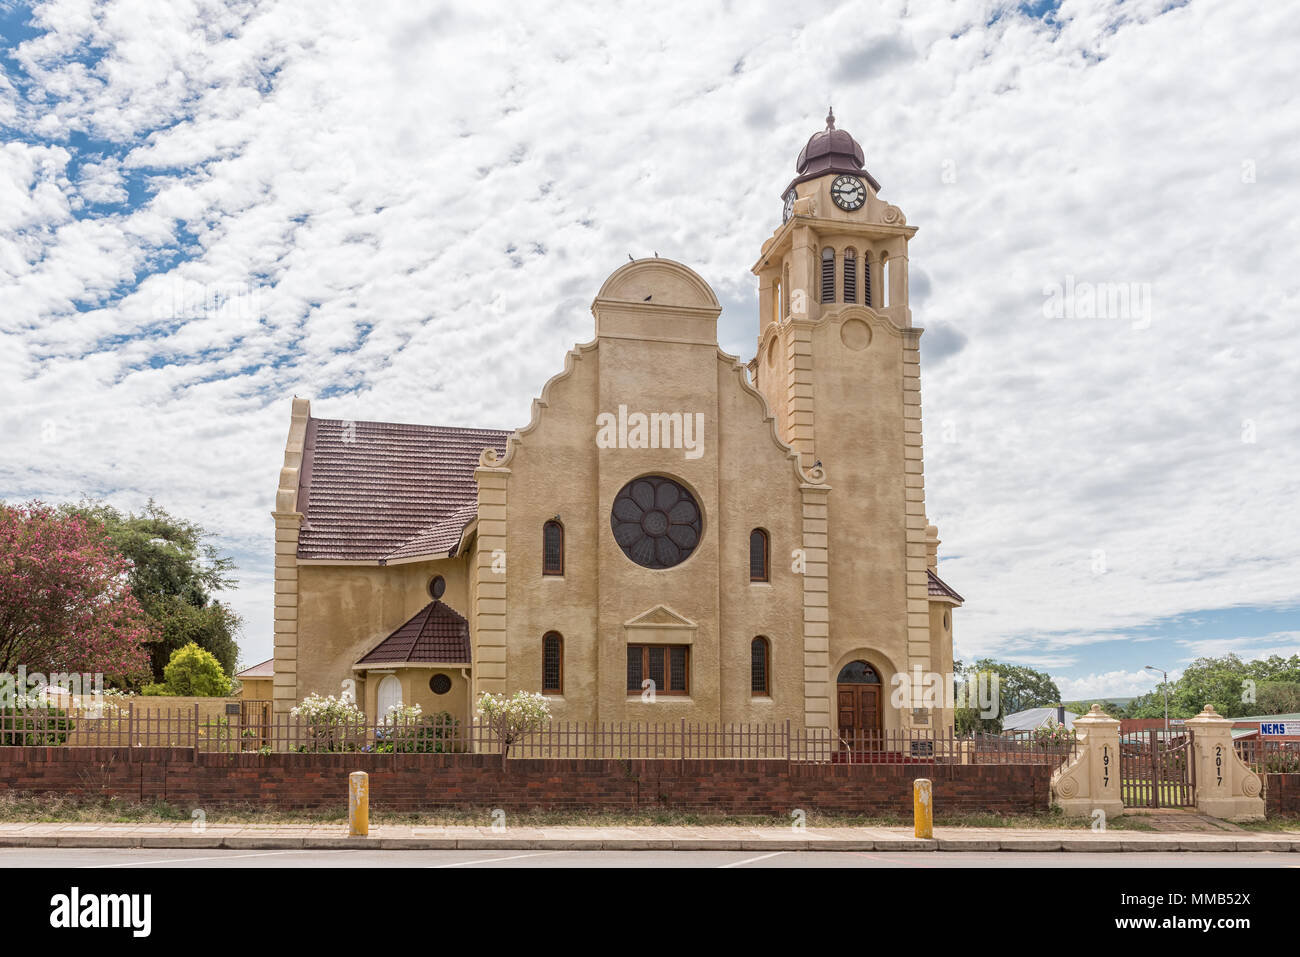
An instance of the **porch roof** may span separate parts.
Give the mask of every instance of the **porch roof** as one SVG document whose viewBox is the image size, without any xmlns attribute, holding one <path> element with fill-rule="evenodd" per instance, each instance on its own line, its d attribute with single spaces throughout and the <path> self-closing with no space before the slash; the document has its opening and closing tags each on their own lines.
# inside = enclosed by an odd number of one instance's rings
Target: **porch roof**
<svg viewBox="0 0 1300 957">
<path fill-rule="evenodd" d="M 374 666 L 400 664 L 463 664 L 471 660 L 468 623 L 464 617 L 441 601 L 432 601 L 356 662 L 358 666 Z"/>
</svg>

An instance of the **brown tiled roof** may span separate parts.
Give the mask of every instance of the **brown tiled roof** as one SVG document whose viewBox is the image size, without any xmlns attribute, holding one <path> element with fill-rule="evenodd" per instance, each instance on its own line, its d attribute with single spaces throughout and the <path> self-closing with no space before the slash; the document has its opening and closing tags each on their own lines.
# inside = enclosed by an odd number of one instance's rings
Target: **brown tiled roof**
<svg viewBox="0 0 1300 957">
<path fill-rule="evenodd" d="M 473 475 L 482 449 L 491 447 L 503 453 L 510 431 L 462 428 L 312 418 L 308 423 L 299 493 L 299 509 L 305 515 L 298 542 L 299 559 L 372 560 L 450 553 L 476 508 L 477 488 Z"/>
<path fill-rule="evenodd" d="M 965 600 L 953 589 L 944 582 L 931 570 L 927 569 L 928 584 L 928 595 L 936 597 L 949 598 L 963 604 Z"/>
<path fill-rule="evenodd" d="M 272 658 L 252 666 L 237 673 L 234 677 L 241 678 L 270 678 L 274 676 L 274 659 Z"/>
<path fill-rule="evenodd" d="M 432 601 L 359 660 L 358 665 L 392 664 L 397 663 L 464 664 L 470 661 L 469 629 L 465 618 L 440 601 Z"/>
</svg>

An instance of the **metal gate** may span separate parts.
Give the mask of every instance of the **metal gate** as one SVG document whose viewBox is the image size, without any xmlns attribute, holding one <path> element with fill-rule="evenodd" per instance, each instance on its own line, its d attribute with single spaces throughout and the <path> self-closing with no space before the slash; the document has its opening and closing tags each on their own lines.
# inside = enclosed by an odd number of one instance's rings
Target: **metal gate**
<svg viewBox="0 0 1300 957">
<path fill-rule="evenodd" d="M 1183 730 L 1171 731 L 1153 729 L 1121 735 L 1120 775 L 1121 795 L 1125 807 L 1186 807 L 1195 805 L 1194 760 L 1192 746 L 1192 732 Z"/>
</svg>

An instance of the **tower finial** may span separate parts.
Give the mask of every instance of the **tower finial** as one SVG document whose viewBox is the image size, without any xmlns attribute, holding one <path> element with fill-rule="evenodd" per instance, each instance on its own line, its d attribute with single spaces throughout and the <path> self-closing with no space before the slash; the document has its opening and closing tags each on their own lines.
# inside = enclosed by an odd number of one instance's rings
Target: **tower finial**
<svg viewBox="0 0 1300 957">
<path fill-rule="evenodd" d="M 831 130 L 835 129 L 835 120 L 833 112 L 833 107 L 828 107 L 828 115 L 826 119 L 827 129 Z"/>
</svg>

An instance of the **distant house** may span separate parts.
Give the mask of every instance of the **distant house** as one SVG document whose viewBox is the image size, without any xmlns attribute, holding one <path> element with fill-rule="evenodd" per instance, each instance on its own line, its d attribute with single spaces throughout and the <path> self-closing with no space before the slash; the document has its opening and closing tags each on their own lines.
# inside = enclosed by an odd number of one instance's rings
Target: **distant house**
<svg viewBox="0 0 1300 957">
<path fill-rule="evenodd" d="M 274 659 L 269 659 L 239 672 L 234 676 L 241 682 L 242 689 L 240 696 L 242 700 L 272 700 L 273 694 Z"/>
<path fill-rule="evenodd" d="M 1005 716 L 1003 720 L 1003 731 L 1034 731 L 1063 723 L 1067 729 L 1073 729 L 1073 722 L 1078 717 L 1075 713 L 1052 707 L 1042 707 L 1029 709 Z"/>
</svg>

